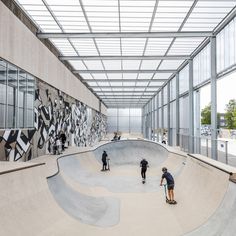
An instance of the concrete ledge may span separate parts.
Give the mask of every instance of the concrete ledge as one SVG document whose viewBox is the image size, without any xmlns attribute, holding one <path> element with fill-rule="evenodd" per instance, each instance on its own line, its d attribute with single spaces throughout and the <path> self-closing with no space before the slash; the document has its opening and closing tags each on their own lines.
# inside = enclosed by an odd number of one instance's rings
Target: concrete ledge
<svg viewBox="0 0 236 236">
<path fill-rule="evenodd" d="M 220 162 L 207 157 L 199 154 L 186 154 L 190 157 L 198 160 L 202 162 L 218 169 L 229 174 L 230 176 L 229 178 L 231 181 L 236 183 L 236 168 L 225 164 Z"/>
</svg>

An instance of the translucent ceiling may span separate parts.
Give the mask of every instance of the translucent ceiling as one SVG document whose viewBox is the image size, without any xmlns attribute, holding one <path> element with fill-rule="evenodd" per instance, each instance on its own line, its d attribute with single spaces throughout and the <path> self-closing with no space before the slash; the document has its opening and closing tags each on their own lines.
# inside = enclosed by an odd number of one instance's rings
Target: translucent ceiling
<svg viewBox="0 0 236 236">
<path fill-rule="evenodd" d="M 186 0 L 182 1 L 176 0 L 79 0 L 17 0 L 18 5 L 26 12 L 42 33 L 49 33 L 48 37 L 62 55 L 61 60 L 66 60 L 74 67 L 74 73 L 78 73 L 92 90 L 99 96 L 108 107 L 141 107 L 147 102 L 178 68 L 206 38 L 205 32 L 211 32 L 227 15 L 236 5 L 236 0 Z M 186 37 L 175 34 L 177 32 L 191 32 L 195 35 Z M 63 33 L 77 33 L 79 37 L 72 37 Z M 156 32 L 164 32 L 161 38 L 152 34 Z M 59 38 L 54 37 L 56 33 L 61 33 Z M 87 33 L 86 37 L 82 37 L 78 34 Z M 120 36 L 114 36 L 119 32 Z M 101 35 L 99 33 L 110 33 Z"/>
</svg>

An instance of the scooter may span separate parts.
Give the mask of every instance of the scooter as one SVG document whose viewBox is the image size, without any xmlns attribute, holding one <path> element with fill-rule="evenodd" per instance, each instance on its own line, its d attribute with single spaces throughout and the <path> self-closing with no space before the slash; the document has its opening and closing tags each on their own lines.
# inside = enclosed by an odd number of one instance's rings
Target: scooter
<svg viewBox="0 0 236 236">
<path fill-rule="evenodd" d="M 165 193 L 166 203 L 173 204 L 177 204 L 177 202 L 176 201 L 172 202 L 168 199 L 167 194 L 167 189 L 166 191 L 167 187 L 167 184 L 163 184 L 164 188 L 165 192 L 164 190 Z"/>
</svg>

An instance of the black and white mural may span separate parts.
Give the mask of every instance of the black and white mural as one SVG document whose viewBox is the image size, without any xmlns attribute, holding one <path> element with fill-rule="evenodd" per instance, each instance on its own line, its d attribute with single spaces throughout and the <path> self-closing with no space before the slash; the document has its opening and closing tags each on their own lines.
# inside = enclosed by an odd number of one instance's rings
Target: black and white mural
<svg viewBox="0 0 236 236">
<path fill-rule="evenodd" d="M 0 131 L 0 152 L 1 160 L 14 161 L 23 160 L 21 161 L 29 160 L 34 157 L 47 154 L 51 152 L 57 136 L 62 132 L 64 132 L 66 136 L 68 145 L 81 146 L 90 146 L 99 141 L 106 134 L 106 117 L 103 115 L 89 108 L 84 104 L 74 99 L 58 90 L 38 81 L 38 88 L 35 92 L 34 115 L 34 128 L 26 130 L 6 130 Z"/>
</svg>

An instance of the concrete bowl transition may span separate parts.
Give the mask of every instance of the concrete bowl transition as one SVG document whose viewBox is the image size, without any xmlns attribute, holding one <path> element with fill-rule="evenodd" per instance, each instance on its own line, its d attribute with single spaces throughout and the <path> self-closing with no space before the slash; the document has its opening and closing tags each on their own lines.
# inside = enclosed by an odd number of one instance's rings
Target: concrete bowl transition
<svg viewBox="0 0 236 236">
<path fill-rule="evenodd" d="M 38 163 L 8 163 L 1 164 L 0 175 L 1 196 L 0 227 L 0 235 L 51 235 L 99 235 L 146 235 L 150 236 L 155 235 L 173 236 L 182 235 L 196 236 L 233 235 L 236 229 L 236 200 L 235 169 L 231 167 L 198 155 L 188 155 L 154 142 L 138 139 L 104 143 L 92 148 L 82 148 L 68 152 L 60 157 L 50 156 L 35 159 Z M 170 205 L 165 202 L 164 188 L 160 186 L 161 170 L 165 165 L 175 178 L 175 197 L 178 203 L 177 205 Z M 146 184 L 142 184 L 139 164 L 143 157 L 149 162 Z M 105 149 L 109 157 L 110 171 L 100 171 L 102 166 L 101 157 Z"/>
</svg>

